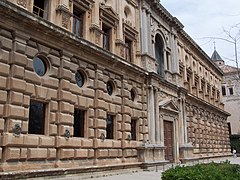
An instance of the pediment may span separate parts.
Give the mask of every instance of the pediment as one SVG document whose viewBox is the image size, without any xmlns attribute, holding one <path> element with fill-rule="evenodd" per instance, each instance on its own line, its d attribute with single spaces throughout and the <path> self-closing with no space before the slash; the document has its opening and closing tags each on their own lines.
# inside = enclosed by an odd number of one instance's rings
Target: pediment
<svg viewBox="0 0 240 180">
<path fill-rule="evenodd" d="M 169 99 L 165 99 L 165 100 L 159 102 L 159 108 L 161 109 L 170 111 L 175 113 L 179 113 L 179 109 L 177 105 L 173 100 Z"/>
<path fill-rule="evenodd" d="M 100 7 L 101 11 L 100 15 L 103 21 L 107 21 L 107 22 L 111 24 L 109 25 L 116 25 L 118 23 L 119 19 L 119 17 L 116 11 L 110 6 L 101 5 L 103 6 Z"/>
</svg>

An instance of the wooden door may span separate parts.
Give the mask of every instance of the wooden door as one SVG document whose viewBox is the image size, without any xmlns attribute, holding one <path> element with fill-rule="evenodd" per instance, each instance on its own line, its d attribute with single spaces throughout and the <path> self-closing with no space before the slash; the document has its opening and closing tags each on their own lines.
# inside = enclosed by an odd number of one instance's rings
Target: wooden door
<svg viewBox="0 0 240 180">
<path fill-rule="evenodd" d="M 166 148 L 165 151 L 165 159 L 171 161 L 169 162 L 173 162 L 174 159 L 173 150 L 174 149 L 173 146 L 174 141 L 173 136 L 173 122 L 168 121 L 164 121 L 164 144 Z"/>
</svg>

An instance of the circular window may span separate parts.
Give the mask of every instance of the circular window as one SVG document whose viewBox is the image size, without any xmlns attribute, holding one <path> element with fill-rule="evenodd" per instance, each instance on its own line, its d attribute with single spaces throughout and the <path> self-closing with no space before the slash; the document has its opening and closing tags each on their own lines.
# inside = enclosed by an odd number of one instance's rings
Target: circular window
<svg viewBox="0 0 240 180">
<path fill-rule="evenodd" d="M 33 60 L 33 64 L 34 70 L 39 76 L 43 76 L 45 75 L 47 71 L 47 67 L 46 60 L 45 61 L 42 57 L 36 56 Z"/>
<path fill-rule="evenodd" d="M 113 93 L 114 88 L 112 82 L 108 81 L 107 84 L 107 93 L 110 95 L 114 94 Z"/>
<path fill-rule="evenodd" d="M 135 93 L 134 89 L 131 89 L 130 93 L 130 97 L 132 101 L 135 101 L 136 95 L 136 91 Z"/>
<path fill-rule="evenodd" d="M 75 75 L 75 79 L 78 86 L 81 87 L 83 86 L 85 81 L 83 73 L 79 71 L 77 71 Z"/>
</svg>

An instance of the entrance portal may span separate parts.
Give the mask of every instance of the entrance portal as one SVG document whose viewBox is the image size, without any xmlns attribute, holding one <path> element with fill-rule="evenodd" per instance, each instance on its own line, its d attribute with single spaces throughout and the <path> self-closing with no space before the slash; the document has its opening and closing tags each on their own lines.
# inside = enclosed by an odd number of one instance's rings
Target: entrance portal
<svg viewBox="0 0 240 180">
<path fill-rule="evenodd" d="M 174 158 L 173 153 L 173 148 L 174 150 L 173 146 L 174 142 L 173 135 L 173 122 L 169 121 L 164 121 L 164 144 L 166 148 L 165 153 L 165 160 L 170 160 L 168 161 L 173 162 Z"/>
</svg>

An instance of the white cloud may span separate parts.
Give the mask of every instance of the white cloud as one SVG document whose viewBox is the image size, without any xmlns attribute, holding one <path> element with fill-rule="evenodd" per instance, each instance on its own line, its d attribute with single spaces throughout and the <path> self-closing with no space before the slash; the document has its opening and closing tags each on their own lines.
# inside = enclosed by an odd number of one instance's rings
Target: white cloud
<svg viewBox="0 0 240 180">
<path fill-rule="evenodd" d="M 177 17 L 181 21 L 185 27 L 184 29 L 202 48 L 210 57 L 213 51 L 214 47 L 213 41 L 210 41 L 210 39 L 200 39 L 206 37 L 216 37 L 228 38 L 223 32 L 223 28 L 228 29 L 232 26 L 236 24 L 240 23 L 240 0 L 230 0 L 226 1 L 222 0 L 200 0 L 202 1 L 184 0 L 181 1 L 177 0 L 161 0 L 160 2 L 172 15 Z M 226 58 L 234 59 L 234 45 L 225 41 L 219 40 L 215 40 L 216 44 L 217 50 L 227 64 L 236 65 L 232 62 Z M 237 50 L 240 58 L 240 48 Z M 240 39 L 237 45 L 240 47 Z"/>
</svg>

